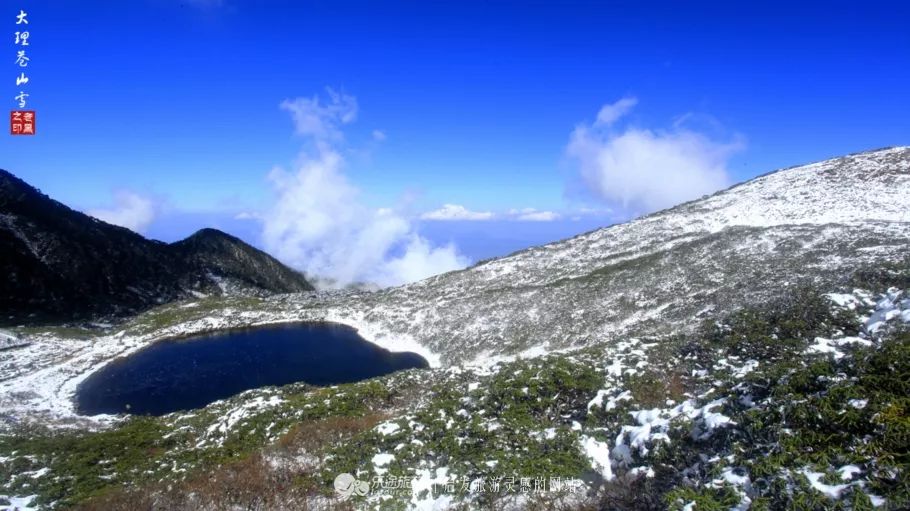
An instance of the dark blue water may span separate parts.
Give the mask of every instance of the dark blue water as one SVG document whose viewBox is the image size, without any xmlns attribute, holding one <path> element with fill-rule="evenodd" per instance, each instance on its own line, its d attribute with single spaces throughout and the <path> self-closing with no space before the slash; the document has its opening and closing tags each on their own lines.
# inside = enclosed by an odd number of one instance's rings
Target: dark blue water
<svg viewBox="0 0 910 511">
<path fill-rule="evenodd" d="M 246 390 L 265 386 L 304 382 L 315 385 L 328 385 L 358 381 L 404 369 L 429 367 L 426 360 L 413 352 L 392 353 L 364 340 L 352 328 L 330 323 L 309 323 L 240 330 L 185 339 L 160 341 L 129 356 L 111 362 L 87 378 L 76 391 L 76 408 L 80 414 L 123 413 L 157 415 L 200 407 Z"/>
</svg>

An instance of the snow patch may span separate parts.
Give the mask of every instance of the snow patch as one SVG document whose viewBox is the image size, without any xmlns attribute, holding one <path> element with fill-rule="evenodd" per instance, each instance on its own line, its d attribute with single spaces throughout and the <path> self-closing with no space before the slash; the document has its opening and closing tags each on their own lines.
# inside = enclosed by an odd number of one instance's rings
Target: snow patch
<svg viewBox="0 0 910 511">
<path fill-rule="evenodd" d="M 587 457 L 592 463 L 593 467 L 599 472 L 604 479 L 608 481 L 614 478 L 611 465 L 610 448 L 608 443 L 599 441 L 593 437 L 582 435 L 580 439 L 582 449 Z"/>
</svg>

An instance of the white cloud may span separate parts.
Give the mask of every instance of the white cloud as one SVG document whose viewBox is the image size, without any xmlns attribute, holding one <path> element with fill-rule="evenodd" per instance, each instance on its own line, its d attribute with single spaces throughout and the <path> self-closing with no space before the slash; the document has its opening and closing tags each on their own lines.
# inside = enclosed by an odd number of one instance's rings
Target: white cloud
<svg viewBox="0 0 910 511">
<path fill-rule="evenodd" d="M 123 190 L 115 193 L 114 198 L 114 205 L 110 208 L 103 208 L 88 210 L 87 214 L 111 224 L 127 228 L 140 234 L 149 226 L 156 216 L 155 206 L 152 200 L 130 191 Z"/>
<path fill-rule="evenodd" d="M 515 220 L 522 221 L 552 221 L 556 220 L 560 218 L 560 214 L 550 211 L 534 211 L 520 214 L 514 218 Z"/>
<path fill-rule="evenodd" d="M 372 137 L 374 141 L 380 142 L 385 141 L 387 137 L 385 133 L 380 130 L 376 129 L 372 131 Z"/>
<path fill-rule="evenodd" d="M 701 133 L 687 129 L 679 123 L 669 130 L 653 130 L 630 127 L 620 131 L 605 129 L 610 124 L 599 120 L 590 126 L 580 125 L 573 131 L 565 153 L 576 163 L 585 188 L 599 199 L 610 205 L 619 206 L 624 209 L 650 212 L 674 205 L 726 187 L 731 183 L 726 166 L 731 155 L 743 147 L 742 141 L 718 142 Z M 606 121 L 614 122 L 622 115 L 616 113 L 622 100 L 600 110 Z M 633 103 L 622 111 L 627 112 Z"/>
<path fill-rule="evenodd" d="M 600 110 L 597 117 L 596 125 L 609 126 L 631 111 L 638 104 L 638 99 L 634 97 L 625 97 L 611 104 L 604 105 Z"/>
<path fill-rule="evenodd" d="M 424 220 L 449 221 L 458 220 L 474 220 L 472 221 L 491 220 L 494 216 L 492 212 L 479 212 L 471 211 L 460 205 L 452 204 L 446 204 L 439 209 L 424 213 L 420 218 Z"/>
<path fill-rule="evenodd" d="M 403 254 L 386 261 L 384 271 L 387 280 L 402 282 L 413 282 L 447 271 L 464 268 L 467 264 L 465 258 L 459 255 L 455 246 L 451 244 L 441 247 L 434 247 L 424 238 L 413 233 L 408 236 L 408 242 Z"/>
<path fill-rule="evenodd" d="M 351 97 L 343 97 L 330 91 L 330 103 L 324 106 L 317 98 L 286 101 L 281 105 L 292 112 L 299 133 L 315 144 L 302 153 L 295 171 L 290 172 L 276 168 L 268 175 L 276 194 L 275 204 L 263 215 L 263 241 L 267 250 L 280 259 L 309 274 L 318 276 L 339 286 L 357 282 L 369 282 L 386 286 L 415 281 L 440 273 L 462 268 L 468 264 L 468 260 L 458 254 L 454 246 L 435 247 L 419 235 L 404 216 L 389 208 L 371 209 L 362 204 L 359 191 L 344 174 L 345 161 L 337 147 L 341 139 L 340 125 L 352 121 L 357 101 Z"/>
<path fill-rule="evenodd" d="M 235 215 L 234 218 L 236 220 L 261 220 L 262 216 L 258 213 L 254 212 L 244 211 Z"/>
<path fill-rule="evenodd" d="M 528 207 L 527 208 L 517 209 L 510 209 L 507 213 L 509 219 L 517 221 L 553 221 L 561 218 L 561 215 L 555 212 L 549 211 L 540 211 L 534 208 Z"/>
<path fill-rule="evenodd" d="M 306 137 L 310 137 L 315 141 L 338 142 L 342 137 L 341 126 L 352 122 L 356 119 L 358 108 L 356 97 L 337 92 L 330 88 L 325 88 L 329 100 L 323 103 L 317 95 L 310 98 L 299 98 L 283 101 L 280 106 L 291 113 L 297 134 Z"/>
</svg>

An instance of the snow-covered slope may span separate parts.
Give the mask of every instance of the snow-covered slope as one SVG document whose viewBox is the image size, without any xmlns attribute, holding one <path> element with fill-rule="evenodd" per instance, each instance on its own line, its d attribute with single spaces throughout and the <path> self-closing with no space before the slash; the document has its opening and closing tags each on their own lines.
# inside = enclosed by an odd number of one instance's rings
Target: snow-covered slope
<svg viewBox="0 0 910 511">
<path fill-rule="evenodd" d="M 80 331 L 74 336 L 49 331 L 33 337 L 30 346 L 0 352 L 0 406 L 15 418 L 48 423 L 83 423 L 88 419 L 76 417 L 70 398 L 81 380 L 115 357 L 126 355 L 159 339 L 219 329 L 292 321 L 327 320 L 355 326 L 364 338 L 393 351 L 417 351 L 435 367 L 541 354 L 594 345 L 612 345 L 625 337 L 687 333 L 701 322 L 743 306 L 762 303 L 806 279 L 823 289 L 834 289 L 855 271 L 908 257 L 910 245 L 910 147 L 858 154 L 772 173 L 713 195 L 621 225 L 609 227 L 402 287 L 373 292 L 299 293 L 252 299 L 211 299 L 163 306 L 105 332 Z"/>
<path fill-rule="evenodd" d="M 450 363 L 603 341 L 634 329 L 637 335 L 685 330 L 695 324 L 694 319 L 765 299 L 802 279 L 832 282 L 871 262 L 904 257 L 910 244 L 910 148 L 902 147 L 857 154 L 770 173 L 722 192 L 624 224 L 602 229 L 396 289 L 327 300 L 307 308 L 306 314 L 353 323 L 383 339 L 412 339 Z"/>
</svg>

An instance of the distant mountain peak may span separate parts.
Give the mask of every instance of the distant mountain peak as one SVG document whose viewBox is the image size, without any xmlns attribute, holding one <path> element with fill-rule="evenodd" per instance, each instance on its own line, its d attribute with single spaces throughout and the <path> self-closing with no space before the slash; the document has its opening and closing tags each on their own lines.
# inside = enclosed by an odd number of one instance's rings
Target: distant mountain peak
<svg viewBox="0 0 910 511">
<path fill-rule="evenodd" d="M 188 235 L 188 239 L 193 238 L 223 238 L 240 241 L 239 239 L 229 234 L 214 228 L 206 227 L 198 230 L 189 236 Z"/>
<path fill-rule="evenodd" d="M 235 237 L 215 229 L 202 229 L 184 240 L 170 244 L 147 239 L 127 229 L 109 224 L 72 209 L 48 197 L 27 183 L 7 171 L 0 171 L 0 239 L 5 249 L 0 255 L 0 272 L 7 276 L 0 290 L 0 322 L 16 323 L 28 320 L 60 320 L 132 313 L 163 302 L 204 294 L 299 292 L 313 289 L 302 274 L 286 267 L 270 256 Z"/>
</svg>

